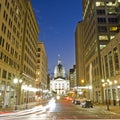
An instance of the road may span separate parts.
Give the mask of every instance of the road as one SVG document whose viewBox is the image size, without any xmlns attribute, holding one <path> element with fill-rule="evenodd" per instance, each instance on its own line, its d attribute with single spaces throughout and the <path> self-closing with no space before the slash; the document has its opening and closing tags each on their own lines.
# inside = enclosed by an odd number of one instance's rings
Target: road
<svg viewBox="0 0 120 120">
<path fill-rule="evenodd" d="M 87 120 L 100 119 L 100 120 L 102 119 L 106 120 L 107 119 L 120 119 L 120 115 L 118 115 L 109 111 L 103 109 L 97 106 L 95 106 L 92 108 L 83 108 L 79 105 L 75 105 L 70 102 L 72 101 L 62 100 L 57 100 L 51 99 L 47 104 L 36 106 L 34 108 L 26 110 L 18 111 L 10 113 L 2 114 L 0 116 L 0 120 L 32 120 L 83 120 Z"/>
</svg>

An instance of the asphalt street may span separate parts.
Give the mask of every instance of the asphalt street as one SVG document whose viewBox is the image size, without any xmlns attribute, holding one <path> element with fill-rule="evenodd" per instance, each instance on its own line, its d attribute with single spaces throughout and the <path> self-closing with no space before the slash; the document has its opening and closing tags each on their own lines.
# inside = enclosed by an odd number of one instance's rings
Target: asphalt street
<svg viewBox="0 0 120 120">
<path fill-rule="evenodd" d="M 95 106 L 92 108 L 83 108 L 79 105 L 73 105 L 71 101 L 63 100 L 59 100 L 51 99 L 49 102 L 43 105 L 36 106 L 31 109 L 30 109 L 19 111 L 12 112 L 4 114 L 0 114 L 0 120 L 33 120 L 83 120 L 91 120 L 95 119 L 99 120 L 104 119 L 104 120 L 113 119 L 120 119 L 120 115 L 116 113 L 109 111 L 105 110 L 101 107 L 97 106 Z"/>
</svg>

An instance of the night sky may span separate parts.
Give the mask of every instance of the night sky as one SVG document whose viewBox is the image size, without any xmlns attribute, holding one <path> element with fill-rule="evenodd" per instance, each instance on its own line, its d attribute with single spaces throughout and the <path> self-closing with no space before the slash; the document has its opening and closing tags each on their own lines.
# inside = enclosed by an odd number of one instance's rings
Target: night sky
<svg viewBox="0 0 120 120">
<path fill-rule="evenodd" d="M 72 68 L 75 63 L 75 32 L 76 26 L 78 21 L 82 20 L 82 9 L 81 0 L 31 0 L 32 5 L 38 24 L 40 29 L 39 38 L 40 41 L 44 42 L 47 54 L 48 60 L 48 71 L 49 73 L 53 73 L 55 65 L 57 65 L 58 55 L 60 55 L 60 59 L 62 60 L 62 63 L 66 69 L 67 72 L 70 68 Z"/>
</svg>

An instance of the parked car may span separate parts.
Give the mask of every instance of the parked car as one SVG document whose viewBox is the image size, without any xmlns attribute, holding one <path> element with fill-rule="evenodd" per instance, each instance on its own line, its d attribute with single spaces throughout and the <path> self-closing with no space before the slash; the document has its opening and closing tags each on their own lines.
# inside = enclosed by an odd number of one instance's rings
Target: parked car
<svg viewBox="0 0 120 120">
<path fill-rule="evenodd" d="M 87 99 L 85 98 L 74 98 L 72 101 L 73 104 L 79 105 Z"/>
<path fill-rule="evenodd" d="M 75 99 L 74 104 L 79 105 L 80 105 L 80 99 Z"/>
<path fill-rule="evenodd" d="M 93 104 L 91 100 L 86 100 L 85 102 L 81 103 L 82 108 L 93 108 Z"/>
<path fill-rule="evenodd" d="M 80 99 L 78 98 L 74 98 L 72 101 L 72 103 L 76 105 L 80 105 Z"/>
</svg>

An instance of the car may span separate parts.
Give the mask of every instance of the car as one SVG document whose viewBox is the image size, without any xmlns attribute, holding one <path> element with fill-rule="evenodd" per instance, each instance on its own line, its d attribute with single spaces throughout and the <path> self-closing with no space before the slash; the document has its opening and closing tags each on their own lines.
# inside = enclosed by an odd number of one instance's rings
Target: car
<svg viewBox="0 0 120 120">
<path fill-rule="evenodd" d="M 72 103 L 76 105 L 80 105 L 80 99 L 78 98 L 76 98 L 72 100 Z"/>
<path fill-rule="evenodd" d="M 78 99 L 77 98 L 74 102 L 75 105 L 80 105 L 80 100 Z"/>
<path fill-rule="evenodd" d="M 75 103 L 75 99 L 73 99 L 72 101 L 73 105 Z"/>
<path fill-rule="evenodd" d="M 72 101 L 72 103 L 78 105 L 82 105 L 80 104 L 84 102 L 88 99 L 87 98 L 79 97 L 78 98 L 74 98 Z"/>
<path fill-rule="evenodd" d="M 86 100 L 85 102 L 81 103 L 82 108 L 93 108 L 93 104 L 91 100 Z"/>
</svg>

